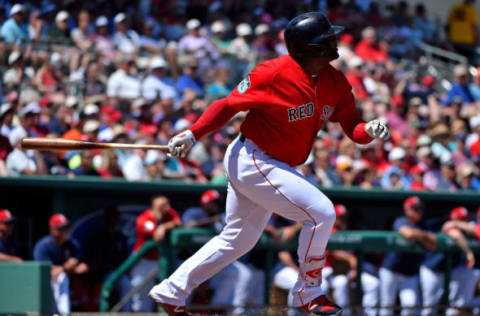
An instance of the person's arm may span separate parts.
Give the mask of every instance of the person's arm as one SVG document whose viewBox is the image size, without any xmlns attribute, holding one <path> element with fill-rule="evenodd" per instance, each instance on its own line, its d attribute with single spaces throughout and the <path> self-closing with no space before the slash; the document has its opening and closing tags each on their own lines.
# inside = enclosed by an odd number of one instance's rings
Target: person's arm
<svg viewBox="0 0 480 316">
<path fill-rule="evenodd" d="M 398 231 L 405 239 L 419 242 L 423 246 L 427 249 L 431 251 L 435 250 L 437 246 L 437 239 L 435 234 L 418 229 L 405 226 L 403 226 L 398 229 Z"/>
<path fill-rule="evenodd" d="M 443 226 L 441 230 L 445 232 L 451 229 L 455 228 L 460 230 L 470 235 L 475 236 L 476 236 L 476 226 L 475 224 L 463 221 L 451 220 L 453 221 L 447 221 Z"/>
<path fill-rule="evenodd" d="M 204 136 L 222 127 L 238 112 L 233 109 L 229 107 L 227 99 L 223 98 L 212 103 L 194 124 L 189 128 L 197 141 Z"/>
<path fill-rule="evenodd" d="M 454 239 L 456 243 L 466 255 L 466 264 L 468 268 L 472 268 L 475 264 L 475 258 L 471 248 L 470 248 L 466 239 L 462 232 L 458 229 L 454 228 L 451 229 L 447 229 L 447 230 L 443 232 Z"/>
<path fill-rule="evenodd" d="M 344 250 L 336 250 L 331 252 L 332 256 L 335 260 L 346 262 L 349 266 L 351 270 L 351 272 L 349 276 L 353 279 L 356 276 L 357 272 L 358 261 L 355 255 L 352 254 Z"/>
<path fill-rule="evenodd" d="M 19 263 L 24 261 L 21 258 L 13 255 L 9 255 L 5 253 L 0 252 L 0 261 L 15 262 Z"/>
<path fill-rule="evenodd" d="M 284 265 L 289 267 L 295 270 L 295 271 L 299 271 L 299 267 L 298 266 L 293 259 L 292 255 L 287 251 L 281 251 L 278 253 L 278 257 L 279 259 Z"/>
</svg>

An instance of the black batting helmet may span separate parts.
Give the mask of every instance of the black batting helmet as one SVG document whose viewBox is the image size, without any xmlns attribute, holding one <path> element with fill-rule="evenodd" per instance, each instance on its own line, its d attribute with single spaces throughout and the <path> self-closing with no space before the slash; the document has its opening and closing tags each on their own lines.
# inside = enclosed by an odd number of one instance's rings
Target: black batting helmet
<svg viewBox="0 0 480 316">
<path fill-rule="evenodd" d="M 293 57 L 319 57 L 325 54 L 324 45 L 325 41 L 332 36 L 336 36 L 344 30 L 344 27 L 332 25 L 326 15 L 320 12 L 308 12 L 297 16 L 287 24 L 284 35 L 286 44 L 289 54 Z"/>
</svg>

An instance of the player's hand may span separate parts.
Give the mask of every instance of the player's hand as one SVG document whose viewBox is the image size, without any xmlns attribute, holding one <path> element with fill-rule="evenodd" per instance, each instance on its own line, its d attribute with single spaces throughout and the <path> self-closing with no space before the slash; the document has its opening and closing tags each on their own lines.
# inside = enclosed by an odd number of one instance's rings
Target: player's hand
<svg viewBox="0 0 480 316">
<path fill-rule="evenodd" d="M 373 138 L 378 138 L 380 139 L 385 140 L 389 139 L 390 135 L 389 130 L 386 124 L 381 121 L 377 119 L 370 121 L 366 123 L 365 128 L 366 131 L 369 136 Z"/>
<path fill-rule="evenodd" d="M 185 131 L 172 137 L 168 143 L 168 146 L 169 152 L 172 156 L 179 157 L 185 157 L 186 155 L 193 145 L 195 141 L 195 138 L 193 134 L 190 130 L 185 130 Z"/>
</svg>

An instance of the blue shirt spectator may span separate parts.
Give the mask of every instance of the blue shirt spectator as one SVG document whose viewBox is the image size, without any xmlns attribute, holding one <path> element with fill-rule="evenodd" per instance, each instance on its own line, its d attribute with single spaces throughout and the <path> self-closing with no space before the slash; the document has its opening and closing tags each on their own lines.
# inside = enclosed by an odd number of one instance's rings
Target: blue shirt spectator
<svg viewBox="0 0 480 316">
<path fill-rule="evenodd" d="M 475 101 L 469 89 L 469 85 L 468 72 L 466 66 L 460 64 L 454 67 L 454 72 L 455 82 L 447 93 L 447 97 L 441 102 L 445 105 L 448 105 L 455 102 L 471 103 Z"/>
<path fill-rule="evenodd" d="M 69 239 L 61 245 L 55 242 L 55 241 L 51 235 L 48 235 L 39 240 L 35 245 L 33 254 L 34 260 L 39 261 L 46 261 L 50 262 L 55 265 L 62 265 L 70 258 L 80 258 L 80 253 L 78 245 L 74 240 Z"/>
<path fill-rule="evenodd" d="M 20 44 L 30 42 L 28 28 L 27 23 L 23 23 L 24 7 L 18 3 L 11 8 L 10 13 L 11 17 L 3 24 L 0 30 L 1 35 L 5 42 L 9 43 Z"/>
</svg>

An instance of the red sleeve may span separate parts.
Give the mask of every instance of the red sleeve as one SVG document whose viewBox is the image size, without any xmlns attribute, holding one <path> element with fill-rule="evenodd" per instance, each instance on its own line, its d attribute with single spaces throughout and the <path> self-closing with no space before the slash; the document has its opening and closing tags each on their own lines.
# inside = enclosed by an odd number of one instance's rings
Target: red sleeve
<svg viewBox="0 0 480 316">
<path fill-rule="evenodd" d="M 221 99 L 211 104 L 207 109 L 200 117 L 190 128 L 190 130 L 194 135 L 196 140 L 198 140 L 204 136 L 220 128 L 224 125 L 238 112 L 229 106 L 227 99 Z"/>
<path fill-rule="evenodd" d="M 365 129 L 365 123 L 360 116 L 356 108 L 355 103 L 354 97 L 350 89 L 347 89 L 344 93 L 336 107 L 333 115 L 331 116 L 330 121 L 336 122 L 340 123 L 343 130 L 346 135 L 355 142 L 361 144 L 366 144 L 370 143 L 373 139 L 367 133 Z"/>
<path fill-rule="evenodd" d="M 149 237 L 152 237 L 156 227 L 156 223 L 148 217 L 142 214 L 137 218 L 136 223 L 136 229 L 138 234 Z"/>
<path fill-rule="evenodd" d="M 173 221 L 175 223 L 180 225 L 181 224 L 181 220 L 177 212 L 172 208 L 171 207 L 168 211 L 168 214 L 169 216 L 167 221 Z"/>
<path fill-rule="evenodd" d="M 478 240 L 479 238 L 480 240 L 480 224 L 476 224 L 474 229 L 474 233 Z"/>
</svg>

